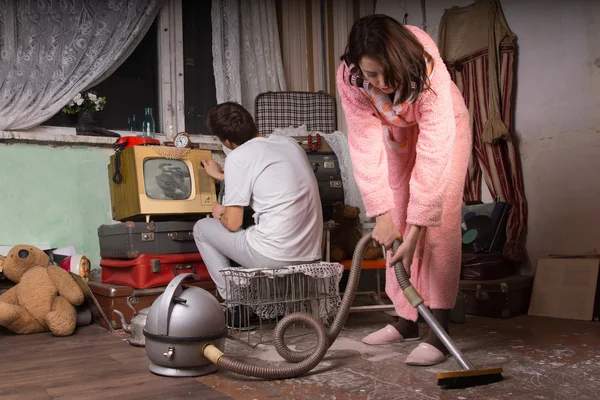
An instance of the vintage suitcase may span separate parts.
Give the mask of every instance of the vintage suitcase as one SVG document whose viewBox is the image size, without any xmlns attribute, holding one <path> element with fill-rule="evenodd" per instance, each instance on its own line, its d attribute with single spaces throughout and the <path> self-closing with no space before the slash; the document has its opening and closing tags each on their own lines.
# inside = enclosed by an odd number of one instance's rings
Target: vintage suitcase
<svg viewBox="0 0 600 400">
<path fill-rule="evenodd" d="M 192 272 L 200 276 L 201 280 L 211 280 L 210 276 L 201 258 L 199 251 L 195 253 L 179 254 L 143 254 L 134 259 L 129 260 L 117 259 L 101 259 L 100 264 L 102 268 L 102 282 L 105 283 L 129 286 L 138 289 L 142 289 L 162 286 L 166 286 L 174 277 L 182 273 Z"/>
<path fill-rule="evenodd" d="M 254 117 L 260 135 L 270 135 L 277 128 L 299 127 L 305 125 L 308 132 L 320 132 L 326 134 L 334 133 L 336 126 L 336 112 L 335 101 L 333 97 L 323 92 L 298 92 L 288 91 L 286 92 L 267 92 L 259 94 L 255 100 L 255 112 Z"/>
<path fill-rule="evenodd" d="M 106 225 L 101 225 L 98 230 L 101 257 L 109 259 L 133 259 L 142 254 L 172 254 L 193 253 L 198 251 L 193 236 L 193 228 L 196 221 L 135 222 L 129 222 Z"/>
<path fill-rule="evenodd" d="M 502 278 L 511 275 L 514 271 L 514 263 L 504 259 L 501 252 L 495 252 L 491 253 L 462 254 L 461 275 L 461 279 L 466 280 L 490 280 Z"/>
<path fill-rule="evenodd" d="M 465 313 L 469 315 L 502 318 L 508 318 L 524 314 L 527 314 L 530 300 L 533 282 L 533 276 L 510 275 L 506 277 L 494 280 L 460 280 L 460 290 L 464 293 Z"/>
<path fill-rule="evenodd" d="M 164 292 L 166 286 L 147 289 L 137 289 L 127 286 L 101 283 L 96 281 L 89 281 L 88 286 L 110 323 L 113 329 L 122 329 L 120 317 L 112 311 L 117 310 L 122 312 L 128 325 L 134 315 L 134 308 L 136 313 L 147 307 L 150 307 L 157 297 Z M 216 288 L 214 282 L 210 281 L 186 281 L 183 285 L 190 285 L 200 287 L 208 291 L 212 294 L 216 296 Z"/>
<path fill-rule="evenodd" d="M 315 172 L 319 186 L 319 191 L 322 203 L 324 220 L 331 219 L 333 212 L 333 202 L 344 202 L 343 187 L 338 158 L 322 136 L 319 140 L 317 135 L 324 135 L 333 133 L 336 129 L 336 112 L 335 101 L 333 97 L 323 92 L 266 92 L 258 95 L 255 101 L 255 120 L 260 134 L 269 135 L 277 128 L 299 127 L 305 124 L 307 132 L 311 135 L 309 141 L 307 136 L 294 136 L 306 152 Z"/>
<path fill-rule="evenodd" d="M 316 153 L 309 153 L 308 157 L 318 182 L 320 195 L 322 202 L 344 202 L 344 196 L 340 168 L 336 157 L 333 155 L 320 154 Z"/>
</svg>

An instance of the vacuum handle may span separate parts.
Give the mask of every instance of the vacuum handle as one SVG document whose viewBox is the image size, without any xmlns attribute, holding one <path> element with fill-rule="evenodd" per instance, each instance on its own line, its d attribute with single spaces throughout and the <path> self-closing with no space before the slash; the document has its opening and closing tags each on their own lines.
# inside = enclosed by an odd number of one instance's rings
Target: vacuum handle
<svg viewBox="0 0 600 400">
<path fill-rule="evenodd" d="M 174 300 L 175 298 L 179 299 L 181 294 L 183 291 L 182 283 L 184 280 L 192 278 L 196 280 L 200 280 L 199 276 L 193 273 L 188 273 L 186 274 L 178 275 L 171 280 L 162 296 L 158 316 L 157 329 L 158 327 L 158 335 L 168 336 L 169 322 L 172 309 L 175 303 L 182 303 Z"/>
</svg>

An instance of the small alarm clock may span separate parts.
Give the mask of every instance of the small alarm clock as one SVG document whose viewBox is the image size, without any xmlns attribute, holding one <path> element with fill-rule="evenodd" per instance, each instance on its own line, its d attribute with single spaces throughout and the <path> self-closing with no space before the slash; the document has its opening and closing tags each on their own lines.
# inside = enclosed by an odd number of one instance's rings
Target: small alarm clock
<svg viewBox="0 0 600 400">
<path fill-rule="evenodd" d="M 191 142 L 189 134 L 185 132 L 181 132 L 176 135 L 173 143 L 175 147 L 182 148 L 187 148 L 191 147 Z"/>
</svg>

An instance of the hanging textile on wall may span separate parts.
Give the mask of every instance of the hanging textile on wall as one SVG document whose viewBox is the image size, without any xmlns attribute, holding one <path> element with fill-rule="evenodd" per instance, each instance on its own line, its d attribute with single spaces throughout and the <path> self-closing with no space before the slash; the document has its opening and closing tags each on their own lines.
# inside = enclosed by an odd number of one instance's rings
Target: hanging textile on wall
<svg viewBox="0 0 600 400">
<path fill-rule="evenodd" d="M 513 86 L 515 70 L 516 38 L 508 26 L 498 0 L 480 0 L 466 7 L 453 7 L 445 11 L 440 23 L 438 42 L 441 54 L 453 79 L 463 94 L 471 116 L 474 138 L 474 147 L 467 174 L 464 198 L 468 201 L 481 200 L 481 184 L 482 174 L 492 196 L 510 204 L 511 208 L 506 229 L 505 258 L 514 261 L 522 261 L 526 258 L 520 240 L 527 223 L 527 207 L 519 158 L 512 140 L 513 130 Z"/>
</svg>

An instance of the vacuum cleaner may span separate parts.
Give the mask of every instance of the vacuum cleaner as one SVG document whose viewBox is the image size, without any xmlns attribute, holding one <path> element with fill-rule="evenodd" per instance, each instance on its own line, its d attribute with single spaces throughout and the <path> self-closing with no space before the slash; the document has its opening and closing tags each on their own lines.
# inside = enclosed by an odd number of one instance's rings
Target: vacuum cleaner
<svg viewBox="0 0 600 400">
<path fill-rule="evenodd" d="M 150 360 L 150 370 L 154 373 L 165 376 L 199 376 L 221 369 L 243 375 L 267 379 L 285 379 L 301 376 L 319 364 L 339 334 L 347 319 L 358 285 L 363 257 L 368 246 L 372 241 L 371 235 L 367 234 L 361 238 L 354 252 L 346 290 L 336 316 L 328 331 L 321 321 L 310 314 L 301 312 L 290 314 L 281 319 L 274 329 L 274 346 L 280 356 L 293 364 L 286 366 L 261 367 L 249 364 L 224 354 L 224 348 L 227 331 L 224 314 L 221 306 L 214 296 L 203 289 L 191 286 L 184 289 L 182 284 L 186 279 L 195 278 L 194 274 L 179 275 L 170 282 L 167 288 L 152 305 L 149 311 L 144 331 L 147 355 Z M 495 382 L 502 379 L 502 368 L 476 369 L 460 350 L 425 306 L 422 298 L 410 282 L 402 263 L 398 262 L 394 266 L 395 274 L 404 294 L 455 358 L 463 371 L 437 373 L 438 385 L 447 388 L 462 388 Z M 305 351 L 296 351 L 289 348 L 284 341 L 286 329 L 295 324 L 304 324 L 313 329 L 317 339 L 316 347 Z M 393 250 L 397 250 L 400 242 L 395 242 Z"/>
</svg>

